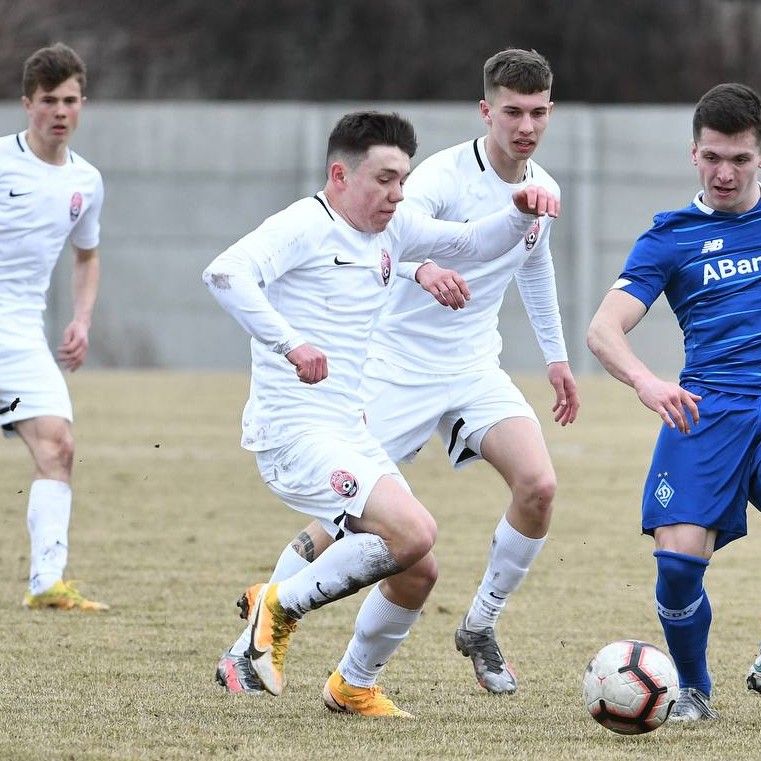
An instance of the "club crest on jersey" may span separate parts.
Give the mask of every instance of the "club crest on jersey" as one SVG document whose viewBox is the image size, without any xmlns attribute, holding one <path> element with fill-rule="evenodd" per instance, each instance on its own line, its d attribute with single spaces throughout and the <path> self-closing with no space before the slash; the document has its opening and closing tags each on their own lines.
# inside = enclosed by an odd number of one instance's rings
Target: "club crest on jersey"
<svg viewBox="0 0 761 761">
<path fill-rule="evenodd" d="M 540 229 L 540 223 L 538 219 L 534 221 L 524 237 L 524 241 L 526 250 L 531 250 L 538 240 Z"/>
<path fill-rule="evenodd" d="M 354 476 L 349 472 L 341 470 L 335 470 L 330 477 L 330 483 L 333 490 L 339 495 L 347 498 L 355 496 L 358 490 L 358 485 Z"/>
<path fill-rule="evenodd" d="M 71 197 L 70 206 L 70 217 L 71 221 L 76 221 L 81 213 L 82 205 L 83 201 L 82 196 L 79 192 L 75 192 Z"/>
<path fill-rule="evenodd" d="M 384 248 L 381 251 L 381 259 L 380 268 L 382 281 L 384 286 L 388 285 L 390 279 L 391 269 L 391 258 L 388 252 Z"/>
</svg>

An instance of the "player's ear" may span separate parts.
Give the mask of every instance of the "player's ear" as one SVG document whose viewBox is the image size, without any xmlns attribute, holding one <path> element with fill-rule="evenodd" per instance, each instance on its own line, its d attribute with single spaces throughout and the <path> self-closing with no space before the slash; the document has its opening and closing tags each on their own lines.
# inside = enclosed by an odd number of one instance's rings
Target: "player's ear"
<svg viewBox="0 0 761 761">
<path fill-rule="evenodd" d="M 333 161 L 328 168 L 328 177 L 333 184 L 338 186 L 342 186 L 346 184 L 347 169 L 344 163 L 339 161 Z"/>
<path fill-rule="evenodd" d="M 482 118 L 487 125 L 491 125 L 492 121 L 490 113 L 490 105 L 487 101 L 482 99 L 479 103 L 479 107 Z"/>
</svg>

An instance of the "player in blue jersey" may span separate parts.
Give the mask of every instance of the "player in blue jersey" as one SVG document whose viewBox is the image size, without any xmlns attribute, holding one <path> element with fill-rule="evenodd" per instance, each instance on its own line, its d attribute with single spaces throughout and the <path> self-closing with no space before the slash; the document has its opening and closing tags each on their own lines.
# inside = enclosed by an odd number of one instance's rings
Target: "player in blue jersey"
<svg viewBox="0 0 761 761">
<path fill-rule="evenodd" d="M 668 646 L 679 673 L 680 696 L 669 718 L 678 722 L 718 718 L 710 702 L 712 684 L 707 665 L 707 644 L 712 610 L 702 580 L 714 551 L 746 534 L 746 510 L 748 501 L 761 510 L 761 226 L 761 192 L 757 176 L 761 161 L 761 98 L 749 86 L 733 83 L 716 85 L 701 98 L 694 112 L 692 156 L 703 189 L 686 208 L 656 215 L 653 227 L 637 240 L 617 281 L 603 300 L 588 329 L 588 346 L 611 375 L 634 388 L 641 402 L 664 420 L 643 491 L 642 530 L 654 536 L 657 569 L 656 606 Z M 678 383 L 660 379 L 635 355 L 626 337 L 660 294 L 664 293 L 684 333 L 685 364 Z M 747 674 L 747 687 L 761 691 L 761 655 Z"/>
</svg>

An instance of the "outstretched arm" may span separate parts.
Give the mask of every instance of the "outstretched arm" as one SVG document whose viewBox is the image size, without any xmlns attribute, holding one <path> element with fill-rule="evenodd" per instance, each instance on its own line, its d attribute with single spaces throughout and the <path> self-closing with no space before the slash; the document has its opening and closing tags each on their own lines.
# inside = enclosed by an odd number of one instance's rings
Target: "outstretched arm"
<svg viewBox="0 0 761 761">
<path fill-rule="evenodd" d="M 514 194 L 512 203 L 505 208 L 472 222 L 464 223 L 434 219 L 415 211 L 400 208 L 396 211 L 404 226 L 402 231 L 403 247 L 400 258 L 404 261 L 419 261 L 425 258 L 445 258 L 463 256 L 473 260 L 488 261 L 502 256 L 518 245 L 537 216 L 558 216 L 560 209 L 560 201 L 546 189 L 538 186 L 528 186 Z"/>
<path fill-rule="evenodd" d="M 607 293 L 590 324 L 587 335 L 588 347 L 611 375 L 634 389 L 643 404 L 658 414 L 667 426 L 678 429 L 681 433 L 689 433 L 691 424 L 698 424 L 699 418 L 697 403 L 702 398 L 684 389 L 676 383 L 661 380 L 636 356 L 625 334 L 639 323 L 646 311 L 645 305 L 636 298 L 621 290 L 613 289 Z"/>
</svg>

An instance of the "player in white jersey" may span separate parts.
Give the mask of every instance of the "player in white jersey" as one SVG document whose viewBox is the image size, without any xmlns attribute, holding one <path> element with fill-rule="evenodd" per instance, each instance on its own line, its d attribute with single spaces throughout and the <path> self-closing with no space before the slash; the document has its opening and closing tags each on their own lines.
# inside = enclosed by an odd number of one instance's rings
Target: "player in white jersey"
<svg viewBox="0 0 761 761">
<path fill-rule="evenodd" d="M 327 182 L 323 192 L 291 205 L 225 251 L 204 271 L 204 280 L 216 298 L 252 336 L 252 391 L 244 412 L 242 446 L 255 452 L 260 473 L 271 489 L 289 506 L 314 517 L 335 542 L 311 565 L 282 583 L 259 584 L 249 588 L 238 603 L 250 623 L 243 679 L 257 677 L 268 692 L 278 696 L 284 687 L 283 664 L 290 634 L 304 614 L 382 580 L 380 598 L 408 630 L 417 617 L 420 579 L 435 580 L 435 561 L 431 553 L 436 533 L 435 521 L 414 496 L 394 464 L 367 430 L 359 387 L 371 331 L 397 274 L 417 281 L 443 304 L 456 309 L 465 305 L 469 290 L 460 276 L 429 261 L 422 264 L 400 263 L 457 255 L 492 258 L 505 254 L 525 235 L 536 214 L 557 214 L 557 200 L 543 188 L 530 186 L 515 193 L 510 204 L 473 224 L 437 221 L 408 209 L 397 209 L 417 144 L 411 124 L 397 115 L 362 112 L 343 116 L 330 135 L 327 156 Z M 338 668 L 325 685 L 323 697 L 329 709 L 370 715 L 407 716 L 375 686 L 377 672 Z M 229 687 L 241 674 L 232 658 L 222 665 L 222 680 Z"/>
<path fill-rule="evenodd" d="M 485 262 L 462 255 L 451 261 L 468 282 L 472 297 L 464 311 L 442 310 L 409 281 L 397 281 L 372 336 L 361 389 L 370 430 L 395 462 L 410 460 L 437 430 L 456 468 L 482 457 L 497 469 L 511 490 L 512 499 L 494 534 L 487 567 L 477 593 L 455 636 L 456 647 L 471 658 L 478 682 L 491 693 L 514 693 L 518 684 L 497 643 L 494 628 L 510 594 L 515 591 L 544 544 L 550 521 L 557 480 L 535 413 L 498 361 L 502 346 L 497 320 L 507 286 L 515 279 L 548 368 L 548 378 L 555 391 L 554 420 L 563 426 L 576 420 L 580 400 L 566 356 L 549 242 L 552 218 L 537 218 L 518 245 L 503 257 Z M 488 134 L 430 156 L 415 169 L 405 187 L 405 204 L 439 220 L 478 220 L 502 207 L 517 190 L 534 183 L 559 196 L 558 184 L 531 157 L 543 136 L 553 104 L 550 100 L 552 74 L 548 62 L 536 52 L 510 48 L 489 58 L 484 65 L 484 99 L 479 104 Z M 365 634 L 358 631 L 344 659 L 356 661 L 355 653 L 372 647 L 371 641 L 401 644 L 397 620 L 381 621 L 387 610 L 372 591 L 359 615 Z M 308 565 L 330 542 L 329 536 L 314 522 L 284 548 L 272 576 L 282 579 Z M 244 638 L 232 652 L 240 652 Z"/>
<path fill-rule="evenodd" d="M 62 580 L 68 553 L 68 531 L 72 498 L 70 485 L 73 459 L 72 408 L 65 380 L 49 349 L 43 330 L 43 316 L 51 273 L 68 238 L 75 254 L 73 275 L 74 313 L 57 349 L 58 360 L 67 370 L 74 371 L 85 361 L 92 312 L 97 292 L 99 273 L 98 249 L 103 187 L 99 171 L 68 147 L 84 102 L 85 67 L 77 53 L 60 43 L 36 51 L 24 64 L 22 101 L 29 123 L 26 131 L 0 138 L 0 407 L 10 407 L 1 419 L 6 433 L 16 432 L 27 445 L 34 463 L 34 477 L 29 491 L 28 522 L 31 544 L 30 585 L 22 603 L 26 607 L 105 611 L 109 606 L 84 598 L 71 582 Z"/>
</svg>

